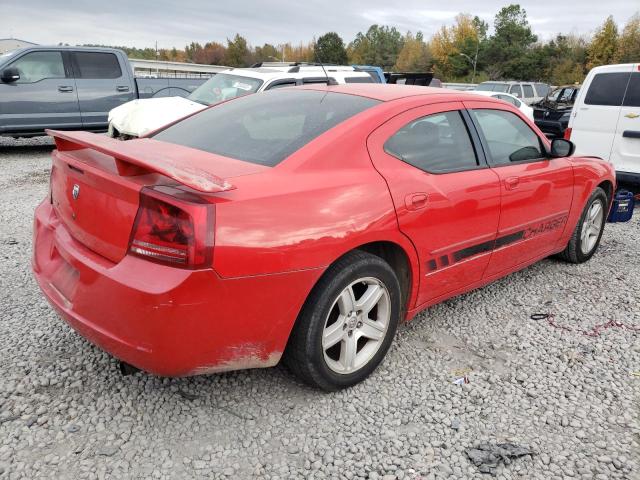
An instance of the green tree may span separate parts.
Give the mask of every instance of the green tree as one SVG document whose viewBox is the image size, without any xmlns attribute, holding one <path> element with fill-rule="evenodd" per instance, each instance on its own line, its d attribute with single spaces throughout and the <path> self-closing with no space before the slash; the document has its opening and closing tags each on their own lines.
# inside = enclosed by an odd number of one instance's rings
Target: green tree
<svg viewBox="0 0 640 480">
<path fill-rule="evenodd" d="M 495 17 L 494 22 L 494 34 L 488 39 L 486 47 L 482 49 L 481 56 L 482 64 L 486 66 L 487 73 L 493 78 L 507 78 L 517 80 L 529 80 L 533 78 L 527 78 L 537 62 L 530 55 L 532 46 L 537 40 L 528 22 L 526 12 L 519 4 L 512 4 L 501 9 Z"/>
<path fill-rule="evenodd" d="M 356 37 L 349 45 L 348 50 L 349 62 L 356 64 L 367 64 L 380 66 L 386 69 L 392 68 L 395 64 L 398 56 L 403 46 L 403 38 L 400 32 L 394 27 L 372 25 L 365 34 L 359 32 Z"/>
<path fill-rule="evenodd" d="M 398 56 L 395 66 L 395 71 L 414 72 L 422 72 L 431 70 L 433 64 L 428 46 L 424 41 L 422 33 L 418 32 L 414 37 L 411 32 L 407 32 L 404 38 L 403 47 Z"/>
<path fill-rule="evenodd" d="M 588 69 L 598 66 L 616 63 L 618 50 L 618 28 L 612 16 L 609 16 L 595 34 L 591 43 L 588 48 Z"/>
<path fill-rule="evenodd" d="M 637 12 L 630 18 L 624 28 L 622 33 L 619 38 L 617 57 L 619 62 L 626 63 L 633 63 L 640 62 L 640 12 Z"/>
<path fill-rule="evenodd" d="M 227 39 L 227 47 L 225 57 L 225 64 L 232 67 L 243 67 L 248 66 L 250 59 L 250 53 L 246 39 L 238 34 L 236 34 L 233 40 Z"/>
<path fill-rule="evenodd" d="M 266 43 L 261 47 L 256 47 L 253 56 L 253 62 L 261 62 L 276 61 L 281 60 L 281 54 L 276 47 L 270 44 Z"/>
<path fill-rule="evenodd" d="M 329 32 L 319 37 L 314 46 L 314 54 L 317 62 L 341 65 L 345 65 L 348 61 L 347 54 L 343 40 L 336 32 Z"/>
</svg>

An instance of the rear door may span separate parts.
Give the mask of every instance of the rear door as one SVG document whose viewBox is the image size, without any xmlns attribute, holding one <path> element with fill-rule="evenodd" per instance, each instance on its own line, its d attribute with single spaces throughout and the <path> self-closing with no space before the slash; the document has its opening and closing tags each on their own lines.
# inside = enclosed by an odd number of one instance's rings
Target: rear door
<svg viewBox="0 0 640 480">
<path fill-rule="evenodd" d="M 478 101 L 464 102 L 470 113 L 482 141 L 487 158 L 493 170 L 499 176 L 501 199 L 501 212 L 495 247 L 486 274 L 490 276 L 507 272 L 530 260 L 539 258 L 553 251 L 564 229 L 572 201 L 574 180 L 571 162 L 565 158 L 550 159 L 546 157 L 545 143 L 525 120 L 505 106 Z"/>
<path fill-rule="evenodd" d="M 424 304 L 452 294 L 481 280 L 487 267 L 497 228 L 499 216 L 500 190 L 498 176 L 487 165 L 474 132 L 469 129 L 468 117 L 461 102 L 448 102 L 411 109 L 389 120 L 368 137 L 368 148 L 375 167 L 387 181 L 395 206 L 401 231 L 409 237 L 416 247 L 421 264 L 421 276 L 417 304 Z"/>
<path fill-rule="evenodd" d="M 21 78 L 11 83 L 0 82 L 0 132 L 38 132 L 46 128 L 67 129 L 76 129 L 82 126 L 76 89 L 71 68 L 62 52 L 53 50 L 49 51 L 38 50 L 25 53 L 4 68 L 14 67 L 18 69 Z"/>
<path fill-rule="evenodd" d="M 618 66 L 606 67 L 588 79 L 580 90 L 579 97 L 573 110 L 570 126 L 572 128 L 571 139 L 576 145 L 576 155 L 594 155 L 611 162 L 611 154 L 625 91 L 631 75 L 633 65 L 620 65 Z"/>
<path fill-rule="evenodd" d="M 107 117 L 110 110 L 133 99 L 135 94 L 129 70 L 121 65 L 117 55 L 113 52 L 75 51 L 71 53 L 73 63 L 78 97 L 83 127 L 87 129 L 106 129 L 108 123 Z"/>
<path fill-rule="evenodd" d="M 627 87 L 619 117 L 610 160 L 617 171 L 636 174 L 640 174 L 640 65 L 636 65 L 630 79 Z"/>
</svg>

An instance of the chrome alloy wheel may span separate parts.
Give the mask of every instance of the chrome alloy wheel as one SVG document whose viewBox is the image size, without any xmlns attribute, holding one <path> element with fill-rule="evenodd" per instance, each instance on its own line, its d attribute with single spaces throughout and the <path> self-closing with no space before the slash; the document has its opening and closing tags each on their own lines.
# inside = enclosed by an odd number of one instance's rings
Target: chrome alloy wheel
<svg viewBox="0 0 640 480">
<path fill-rule="evenodd" d="M 592 203 L 583 221 L 581 232 L 581 242 L 580 244 L 583 255 L 588 255 L 594 248 L 597 242 L 603 227 L 604 213 L 604 206 L 601 200 L 597 199 Z"/>
<path fill-rule="evenodd" d="M 334 372 L 340 374 L 350 374 L 365 366 L 374 356 L 384 341 L 390 323 L 391 307 L 391 302 L 389 293 L 385 285 L 376 278 L 366 277 L 357 280 L 346 287 L 334 302 L 325 322 L 322 338 L 322 347 L 326 364 Z"/>
</svg>

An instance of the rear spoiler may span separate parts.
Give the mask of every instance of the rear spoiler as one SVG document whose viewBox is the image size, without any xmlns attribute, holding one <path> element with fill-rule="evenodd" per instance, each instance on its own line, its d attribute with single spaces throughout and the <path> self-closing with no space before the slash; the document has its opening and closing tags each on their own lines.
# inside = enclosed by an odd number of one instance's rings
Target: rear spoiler
<svg viewBox="0 0 640 480">
<path fill-rule="evenodd" d="M 115 158 L 117 170 L 120 176 L 133 176 L 151 173 L 159 173 L 195 190 L 208 193 L 222 192 L 236 188 L 224 179 L 188 164 L 188 159 L 169 154 L 158 154 L 158 148 L 148 148 L 153 144 L 158 144 L 156 140 L 145 138 L 126 141 L 119 140 L 103 135 L 79 131 L 70 132 L 51 130 L 46 130 L 47 134 L 54 138 L 58 150 L 62 152 L 78 150 L 87 148 Z"/>
</svg>

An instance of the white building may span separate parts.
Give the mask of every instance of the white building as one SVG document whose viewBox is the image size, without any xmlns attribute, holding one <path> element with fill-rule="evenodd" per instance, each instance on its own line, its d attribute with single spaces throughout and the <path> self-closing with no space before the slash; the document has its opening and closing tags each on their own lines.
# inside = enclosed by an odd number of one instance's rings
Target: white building
<svg viewBox="0 0 640 480">
<path fill-rule="evenodd" d="M 37 44 L 30 42 L 18 39 L 10 38 L 0 39 L 0 54 L 13 50 L 24 47 L 32 46 Z"/>
</svg>

